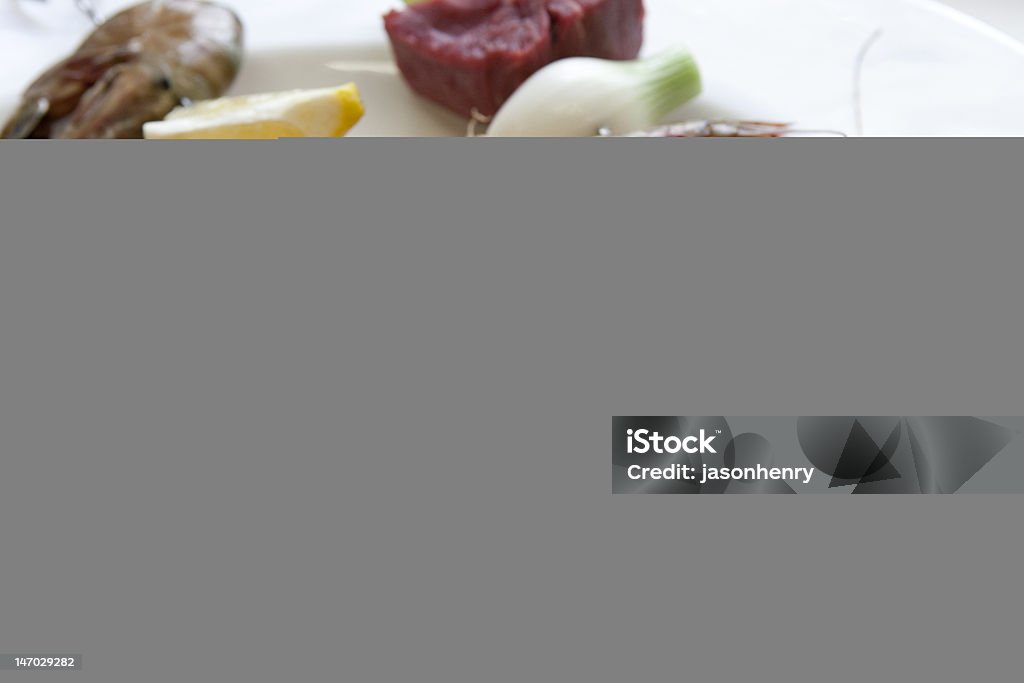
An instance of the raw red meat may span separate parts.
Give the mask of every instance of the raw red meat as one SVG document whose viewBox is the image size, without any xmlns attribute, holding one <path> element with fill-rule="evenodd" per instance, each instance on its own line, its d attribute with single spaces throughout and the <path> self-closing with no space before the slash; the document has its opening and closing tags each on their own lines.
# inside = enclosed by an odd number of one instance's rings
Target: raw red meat
<svg viewBox="0 0 1024 683">
<path fill-rule="evenodd" d="M 642 0 L 428 0 L 400 11 L 391 11 L 384 19 L 397 64 L 404 78 L 414 91 L 464 116 L 469 116 L 474 110 L 484 115 L 493 115 L 508 98 L 530 75 L 554 60 L 575 55 L 611 59 L 632 59 L 638 54 L 642 43 L 644 10 Z"/>
<path fill-rule="evenodd" d="M 469 116 L 474 109 L 485 115 L 492 115 L 528 76 L 552 60 L 551 21 L 543 7 L 543 0 L 431 0 L 400 11 L 391 11 L 384 19 L 400 71 L 414 91 L 447 107 L 464 116 Z"/>
<path fill-rule="evenodd" d="M 553 23 L 554 50 L 556 59 L 575 56 L 581 56 L 620 60 L 633 59 L 639 54 L 643 40 L 643 25 L 644 11 L 643 0 L 546 0 L 547 9 Z"/>
</svg>

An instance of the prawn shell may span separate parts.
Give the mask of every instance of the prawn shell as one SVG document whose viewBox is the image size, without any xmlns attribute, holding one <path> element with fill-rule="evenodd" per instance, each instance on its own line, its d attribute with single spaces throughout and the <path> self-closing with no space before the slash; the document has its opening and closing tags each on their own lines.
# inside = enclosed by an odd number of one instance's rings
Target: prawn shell
<svg viewBox="0 0 1024 683">
<path fill-rule="evenodd" d="M 243 28 L 237 16 L 227 7 L 203 0 L 152 0 L 122 10 L 94 30 L 69 57 L 50 68 L 26 89 L 21 105 L 4 127 L 0 137 L 103 138 L 139 138 L 145 122 L 160 120 L 182 101 L 196 101 L 218 97 L 226 92 L 237 75 L 242 60 Z"/>
</svg>

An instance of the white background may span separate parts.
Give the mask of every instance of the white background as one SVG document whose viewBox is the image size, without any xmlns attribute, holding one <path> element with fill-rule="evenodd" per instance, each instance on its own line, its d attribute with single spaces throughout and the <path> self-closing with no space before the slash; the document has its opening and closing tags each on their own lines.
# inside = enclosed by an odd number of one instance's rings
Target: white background
<svg viewBox="0 0 1024 683">
<path fill-rule="evenodd" d="M 944 0 L 947 5 L 977 17 L 1024 42 L 1024 0 Z M 276 4 L 285 7 L 297 5 L 291 0 L 236 0 L 231 3 L 237 6 L 246 5 L 256 5 L 268 10 L 268 5 Z M 10 5 L 19 2 L 27 6 L 37 5 L 36 0 L 0 0 L 0 4 Z M 52 5 L 72 5 L 72 0 L 45 0 Z M 0 24 L 5 19 L 9 20 L 11 15 L 0 12 Z M 104 0 L 94 0 L 94 4 L 102 9 L 105 4 Z M 678 0 L 682 2 L 702 2 L 707 0 Z M 356 0 L 338 0 L 342 2 L 352 2 Z"/>
<path fill-rule="evenodd" d="M 1024 0 L 944 0 L 946 4 L 975 16 L 1024 41 Z M 70 4 L 70 0 L 48 0 L 49 2 Z M 19 1 L 30 4 L 33 0 L 3 0 L 7 2 Z M 95 4 L 100 6 L 104 4 L 102 0 L 96 0 Z M 287 5 L 288 0 L 276 0 Z M 271 4 L 275 0 L 262 0 Z M 355 0 L 339 0 L 345 2 L 350 2 Z"/>
</svg>

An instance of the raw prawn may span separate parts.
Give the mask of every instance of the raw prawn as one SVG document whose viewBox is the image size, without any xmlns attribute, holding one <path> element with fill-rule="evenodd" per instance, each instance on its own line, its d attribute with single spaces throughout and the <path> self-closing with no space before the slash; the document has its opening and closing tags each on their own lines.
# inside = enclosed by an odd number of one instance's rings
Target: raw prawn
<svg viewBox="0 0 1024 683">
<path fill-rule="evenodd" d="M 627 137 L 675 137 L 679 138 L 700 137 L 736 137 L 773 138 L 784 137 L 793 132 L 788 124 L 767 122 L 743 121 L 721 121 L 699 120 L 668 125 L 642 132 L 631 134 Z"/>
<path fill-rule="evenodd" d="M 228 89 L 238 72 L 242 49 L 242 26 L 236 15 L 224 6 L 200 0 L 154 0 L 126 8 L 99 26 L 72 55 L 50 68 L 28 87 L 17 110 L 3 128 L 0 138 L 141 138 L 143 123 L 162 119 L 180 103 L 219 97 Z"/>
</svg>

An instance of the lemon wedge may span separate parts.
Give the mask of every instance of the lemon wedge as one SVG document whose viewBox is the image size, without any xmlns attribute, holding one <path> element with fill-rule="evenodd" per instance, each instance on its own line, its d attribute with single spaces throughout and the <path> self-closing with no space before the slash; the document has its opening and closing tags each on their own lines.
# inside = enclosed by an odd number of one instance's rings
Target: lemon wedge
<svg viewBox="0 0 1024 683">
<path fill-rule="evenodd" d="M 145 139 L 271 139 L 297 137 L 342 137 L 363 117 L 364 109 L 357 86 L 352 83 L 339 87 L 231 97 L 205 101 L 173 110 L 164 120 L 144 124 Z"/>
</svg>

